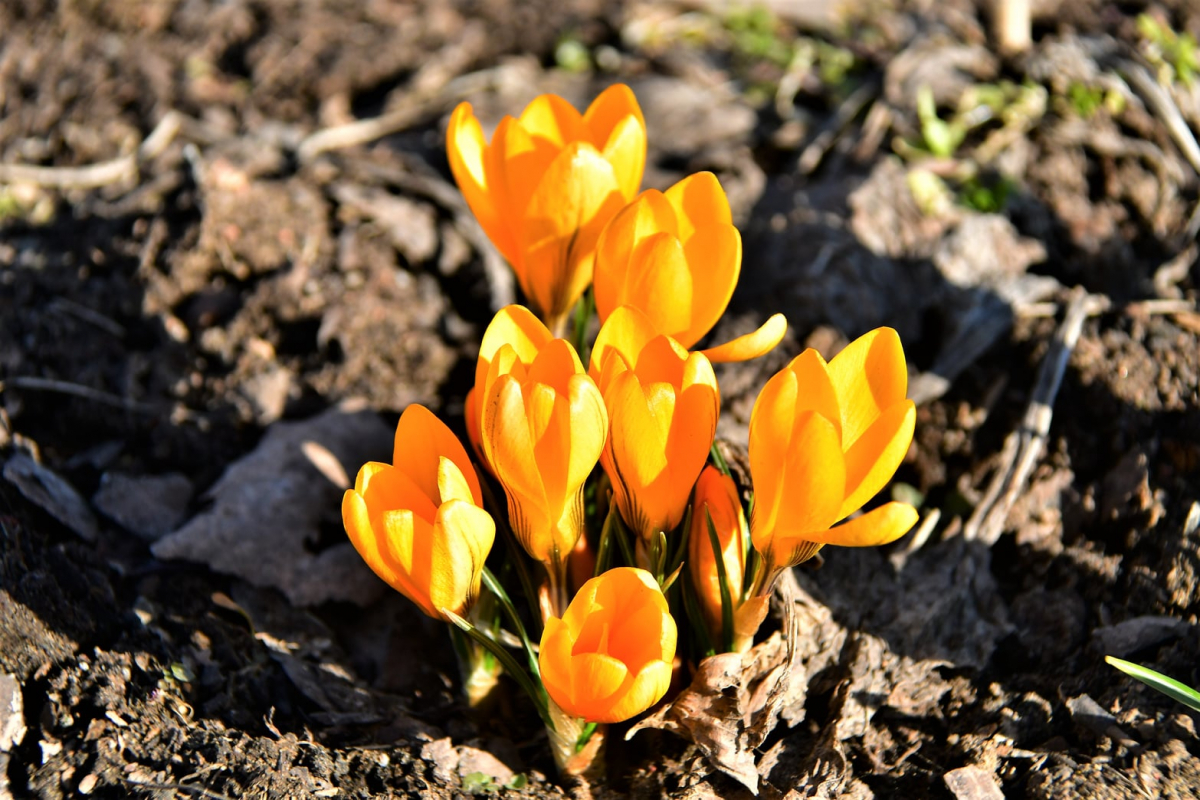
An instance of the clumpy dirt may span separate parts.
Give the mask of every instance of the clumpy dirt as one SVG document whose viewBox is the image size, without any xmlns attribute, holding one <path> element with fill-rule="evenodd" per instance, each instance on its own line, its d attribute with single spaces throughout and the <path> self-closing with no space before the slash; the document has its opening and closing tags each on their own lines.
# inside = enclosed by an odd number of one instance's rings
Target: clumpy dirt
<svg viewBox="0 0 1200 800">
<path fill-rule="evenodd" d="M 707 3 L 508 2 L 154 1 L 52 3 L 24 0 L 0 6 L 0 555 L 0 797 L 719 796 L 750 796 L 684 739 L 660 731 L 610 731 L 607 779 L 593 784 L 557 780 L 536 716 L 508 682 L 486 711 L 466 709 L 446 632 L 345 557 L 337 488 L 373 452 L 388 453 L 390 428 L 408 403 L 428 404 L 458 430 L 479 336 L 494 310 L 514 298 L 513 282 L 454 189 L 442 149 L 448 111 L 468 99 L 487 126 L 548 90 L 582 106 L 612 80 L 629 82 L 645 108 L 651 150 L 645 183 L 662 189 L 696 169 L 718 173 L 746 245 L 741 286 L 713 341 L 744 333 L 778 310 L 792 325 L 782 347 L 756 363 L 722 368 L 722 435 L 736 453 L 760 384 L 805 345 L 829 355 L 872 326 L 894 325 L 905 340 L 919 412 L 915 442 L 888 494 L 920 505 L 924 532 L 877 551 L 825 550 L 823 564 L 798 569 L 764 634 L 796 619 L 795 657 L 776 725 L 750 757 L 762 797 L 1200 797 L 1196 715 L 1105 665 L 1106 653 L 1137 661 L 1193 685 L 1200 682 L 1200 322 L 1196 249 L 1200 94 L 1170 74 L 1126 3 L 1039 3 L 1031 52 L 999 57 L 984 14 L 972 3 L 773 4 L 781 16 L 724 13 Z M 928 86 L 944 121 L 984 83 L 1009 98 L 949 153 L 928 153 L 916 97 Z M 976 533 L 996 497 L 1035 399 L 1054 415 L 994 537 Z M 227 541 L 271 551 L 271 570 L 178 551 L 180 538 L 225 520 Z M 1038 380 L 1078 292 L 1088 301 L 1055 393 Z M 1183 2 L 1133 4 L 1178 31 L 1200 36 L 1200 17 Z M 346 451 L 347 413 L 379 435 Z M 291 491 L 254 503 L 254 480 Z M 361 119 L 381 123 L 370 135 L 347 140 Z M 286 519 L 288 541 L 273 537 L 271 519 Z"/>
</svg>

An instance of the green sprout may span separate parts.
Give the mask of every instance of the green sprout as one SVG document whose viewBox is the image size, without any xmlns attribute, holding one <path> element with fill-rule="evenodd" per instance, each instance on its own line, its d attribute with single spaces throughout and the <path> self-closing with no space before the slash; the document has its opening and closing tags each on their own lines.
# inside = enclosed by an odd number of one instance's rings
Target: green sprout
<svg viewBox="0 0 1200 800">
<path fill-rule="evenodd" d="M 1104 660 L 1112 666 L 1193 710 L 1200 711 L 1200 692 L 1180 682 L 1140 665 L 1107 655 Z"/>
<path fill-rule="evenodd" d="M 569 34 L 562 37 L 555 48 L 555 61 L 558 67 L 568 72 L 577 73 L 584 73 L 591 70 L 591 57 L 587 47 L 578 39 Z"/>
<path fill-rule="evenodd" d="M 1186 86 L 1190 88 L 1195 77 L 1200 70 L 1200 50 L 1194 37 L 1189 33 L 1178 33 L 1149 14 L 1142 13 L 1137 20 L 1138 29 L 1146 43 L 1147 57 L 1160 68 L 1160 76 L 1169 82 L 1176 77 Z"/>
<path fill-rule="evenodd" d="M 780 67 L 787 67 L 791 61 L 793 53 L 792 45 L 781 36 L 781 26 L 771 11 L 759 5 L 750 8 L 733 10 L 723 20 L 724 26 L 732 38 L 734 52 L 748 59 L 766 61 Z"/>
<path fill-rule="evenodd" d="M 969 129 L 957 116 L 949 121 L 942 120 L 938 115 L 932 89 L 928 86 L 921 86 L 917 93 L 917 112 L 921 127 L 922 137 L 926 148 L 931 154 L 940 158 L 951 158 L 964 140 Z"/>
</svg>

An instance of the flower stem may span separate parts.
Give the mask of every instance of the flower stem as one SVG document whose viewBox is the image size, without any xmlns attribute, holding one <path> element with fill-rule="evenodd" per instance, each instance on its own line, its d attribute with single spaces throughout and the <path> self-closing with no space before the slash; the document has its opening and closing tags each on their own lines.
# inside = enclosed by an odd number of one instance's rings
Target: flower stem
<svg viewBox="0 0 1200 800">
<path fill-rule="evenodd" d="M 549 712 L 553 725 L 547 727 L 552 753 L 561 775 L 583 777 L 591 780 L 599 777 L 604 770 L 605 726 L 587 722 L 580 718 L 570 716 L 550 699 Z"/>
</svg>

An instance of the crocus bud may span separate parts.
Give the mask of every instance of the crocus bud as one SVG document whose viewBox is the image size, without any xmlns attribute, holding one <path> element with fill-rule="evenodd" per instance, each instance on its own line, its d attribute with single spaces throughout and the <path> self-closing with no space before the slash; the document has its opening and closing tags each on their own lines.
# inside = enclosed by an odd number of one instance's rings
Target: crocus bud
<svg viewBox="0 0 1200 800">
<path fill-rule="evenodd" d="M 623 721 L 643 712 L 663 697 L 670 683 L 678 630 L 658 584 L 648 572 L 635 568 L 614 568 L 584 583 L 561 618 L 550 617 L 546 622 L 539 650 L 539 667 L 548 696 L 567 714 L 592 722 L 607 723 Z"/>
<path fill-rule="evenodd" d="M 503 345 L 492 360 L 486 380 L 487 394 L 482 400 L 481 439 L 488 462 L 507 494 L 510 520 L 515 535 L 532 557 L 548 565 L 552 576 L 558 577 L 583 528 L 583 486 L 603 450 L 608 424 L 602 396 L 591 378 L 586 374 L 573 347 L 566 340 L 554 339 L 543 345 L 527 368 L 511 345 Z"/>
<path fill-rule="evenodd" d="M 461 103 L 452 114 L 447 133 L 447 151 L 451 169 L 466 201 L 490 239 L 510 263 L 533 310 L 554 330 L 592 281 L 595 245 L 606 223 L 638 193 L 646 159 L 646 132 L 642 113 L 630 88 L 617 84 L 601 93 L 582 116 L 562 98 L 552 95 L 539 95 L 516 120 L 507 116 L 498 124 L 489 145 L 469 104 Z"/>
<path fill-rule="evenodd" d="M 359 470 L 354 488 L 345 492 L 341 510 L 348 537 L 368 565 L 383 580 L 417 604 L 428 616 L 443 619 L 443 608 L 464 617 L 479 592 L 483 566 L 494 540 L 494 521 L 482 507 L 480 485 L 464 448 L 451 431 L 431 411 L 415 403 L 405 410 L 396 428 L 393 465 L 369 461 Z"/>
<path fill-rule="evenodd" d="M 869 546 L 891 542 L 906 533 L 918 519 L 914 507 L 893 501 L 839 526 L 831 527 L 857 510 L 889 482 L 911 444 L 915 421 L 915 404 L 906 398 L 907 374 L 900 337 L 890 328 L 879 328 L 860 337 L 828 363 L 814 350 L 806 350 L 766 383 L 752 410 L 749 438 L 749 456 L 755 499 L 751 522 L 752 542 L 770 568 L 779 569 L 808 559 L 824 545 Z"/>
<path fill-rule="evenodd" d="M 633 306 L 648 316 L 655 328 L 689 350 L 716 324 L 724 312 L 736 286 L 741 266 L 741 238 L 734 225 L 726 196 L 714 174 L 703 172 L 691 175 L 664 192 L 649 189 L 618 213 L 604 230 L 597 245 L 594 284 L 597 310 L 602 323 L 621 305 Z M 760 356 L 777 345 L 787 329 L 782 315 L 774 315 L 758 331 L 705 352 L 711 361 L 738 361 Z"/>
<path fill-rule="evenodd" d="M 702 353 L 690 353 L 672 338 L 658 333 L 647 316 L 627 305 L 614 311 L 597 335 L 589 371 L 596 377 L 610 418 L 610 433 L 600 461 L 613 485 L 615 501 L 626 523 L 647 541 L 659 531 L 668 532 L 680 523 L 696 480 L 705 463 L 714 438 L 720 402 L 715 375 L 707 358 Z"/>
<path fill-rule="evenodd" d="M 734 613 L 740 604 L 745 568 L 745 541 L 748 531 L 745 517 L 734 481 L 715 467 L 707 465 L 696 482 L 688 544 L 689 552 L 688 562 L 695 594 L 705 618 L 713 643 L 722 641 L 723 611 L 720 573 L 711 542 L 709 518 L 716 533 L 731 604 L 730 613 Z"/>
</svg>

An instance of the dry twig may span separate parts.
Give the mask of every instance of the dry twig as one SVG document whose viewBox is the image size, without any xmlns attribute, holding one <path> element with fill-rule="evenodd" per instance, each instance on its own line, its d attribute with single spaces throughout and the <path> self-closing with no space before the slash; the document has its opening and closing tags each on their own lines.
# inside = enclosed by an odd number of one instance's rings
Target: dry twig
<svg viewBox="0 0 1200 800">
<path fill-rule="evenodd" d="M 297 156 L 302 163 L 310 162 L 322 153 L 367 143 L 408 128 L 430 114 L 436 113 L 454 99 L 444 90 L 454 76 L 458 75 L 476 59 L 486 46 L 487 34 L 483 23 L 476 23 L 465 26 L 461 37 L 432 56 L 412 79 L 410 92 L 403 97 L 397 108 L 378 117 L 335 126 L 317 131 L 303 140 L 297 148 Z"/>
<path fill-rule="evenodd" d="M 81 167 L 51 167 L 15 164 L 0 164 L 0 183 L 28 183 L 48 187 L 67 189 L 93 189 L 126 180 L 134 180 L 138 177 L 140 165 L 162 153 L 178 133 L 183 118 L 176 111 L 168 111 L 150 134 L 134 152 L 108 161 Z"/>
<path fill-rule="evenodd" d="M 1076 289 L 1063 321 L 1056 332 L 1049 351 L 1042 363 L 1034 391 L 1020 427 L 1008 436 L 1003 447 L 998 468 L 984 496 L 964 528 L 962 537 L 969 541 L 977 539 L 989 545 L 993 544 L 1001 534 L 1009 511 L 1024 488 L 1033 467 L 1043 453 L 1053 414 L 1053 404 L 1071 354 L 1078 340 L 1087 312 L 1089 296 L 1081 289 Z"/>
</svg>

